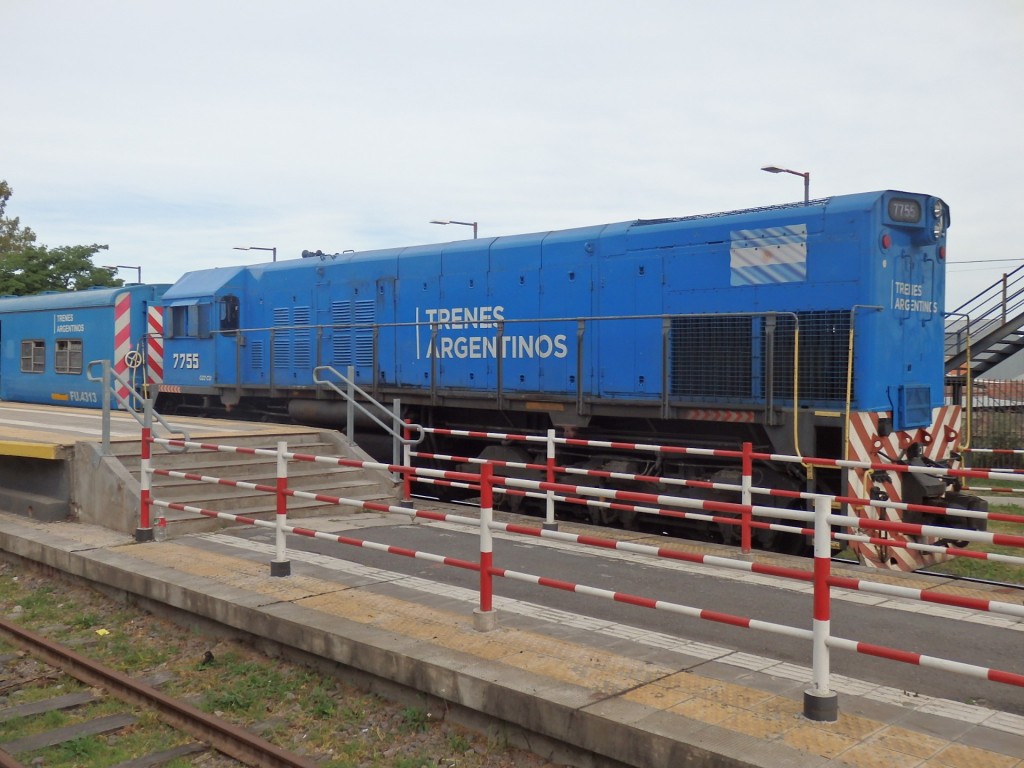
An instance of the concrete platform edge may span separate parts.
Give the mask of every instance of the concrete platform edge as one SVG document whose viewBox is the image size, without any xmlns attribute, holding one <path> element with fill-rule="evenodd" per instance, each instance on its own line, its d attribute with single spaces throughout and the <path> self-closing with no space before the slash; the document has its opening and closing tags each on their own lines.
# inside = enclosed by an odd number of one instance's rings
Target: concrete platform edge
<svg viewBox="0 0 1024 768">
<path fill-rule="evenodd" d="M 92 545 L 5 520 L 0 530 L 0 549 L 99 586 L 198 615 L 210 621 L 333 662 L 471 710 L 591 756 L 593 768 L 702 765 L 717 768 L 779 768 L 824 765 L 828 762 L 781 744 L 770 744 L 704 723 L 673 716 L 614 697 L 596 698 L 591 692 L 467 654 L 440 648 L 286 602 L 257 605 L 252 594 L 170 569 L 147 566 L 147 572 L 139 571 L 139 562 L 103 545 Z M 151 544 L 132 544 L 125 538 L 125 546 L 156 546 Z"/>
</svg>

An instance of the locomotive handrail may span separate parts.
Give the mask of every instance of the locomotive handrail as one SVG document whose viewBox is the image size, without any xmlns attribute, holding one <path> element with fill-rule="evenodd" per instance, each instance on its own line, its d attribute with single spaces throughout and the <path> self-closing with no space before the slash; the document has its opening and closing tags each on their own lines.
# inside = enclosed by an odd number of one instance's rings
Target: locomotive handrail
<svg viewBox="0 0 1024 768">
<path fill-rule="evenodd" d="M 420 444 L 425 439 L 425 430 L 420 424 L 406 423 L 403 428 L 419 433 L 415 438 L 404 436 L 402 428 L 397 428 L 394 424 L 401 423 L 400 414 L 395 414 L 355 383 L 354 372 L 350 366 L 349 375 L 344 375 L 331 366 L 318 366 L 313 369 L 313 380 L 315 384 L 329 387 L 347 403 L 349 410 L 347 425 L 349 439 L 354 442 L 354 415 L 353 410 L 357 409 L 393 437 L 399 443 L 404 446 L 412 446 Z M 392 424 L 385 423 L 353 396 L 358 393 L 381 412 L 393 418 Z M 332 380 L 321 378 L 321 372 L 330 373 L 345 386 L 347 390 L 343 390 Z"/>
<path fill-rule="evenodd" d="M 182 435 L 186 441 L 191 439 L 188 431 L 182 428 L 175 428 L 164 419 L 153 407 L 153 400 L 142 396 L 128 381 L 112 368 L 108 359 L 90 361 L 85 368 L 88 380 L 102 383 L 102 391 L 109 391 L 126 412 L 134 418 L 141 427 L 150 427 L 155 420 L 170 435 Z M 110 456 L 110 400 L 105 394 L 102 398 L 102 426 L 101 451 L 104 456 Z M 132 403 L 133 399 L 144 404 L 144 416 L 140 417 Z M 170 452 L 185 452 L 187 448 L 176 447 Z M 119 385 L 128 393 L 126 397 L 113 382 Z M 101 371 L 98 375 L 94 371 L 96 366 L 100 366 Z"/>
<path fill-rule="evenodd" d="M 670 345 L 672 323 L 677 320 L 734 318 L 765 319 L 766 327 L 781 318 L 792 324 L 791 347 L 777 352 L 792 357 L 788 384 L 778 385 L 775 380 L 775 349 L 770 341 L 763 361 L 756 363 L 765 383 L 765 392 L 758 407 L 763 410 L 765 423 L 772 424 L 781 401 L 788 401 L 793 423 L 791 439 L 795 452 L 800 453 L 801 407 L 802 393 L 800 367 L 805 329 L 800 314 L 786 311 L 716 312 L 556 316 L 546 317 L 510 317 L 489 320 L 500 350 L 509 327 L 538 324 L 549 327 L 562 324 L 575 326 L 576 370 L 570 390 L 558 394 L 574 401 L 577 415 L 588 415 L 589 404 L 585 376 L 585 340 L 588 324 L 628 321 L 657 321 L 661 323 L 660 405 L 663 414 L 667 416 L 673 402 L 685 399 L 673 393 L 671 382 Z M 439 356 L 429 351 L 437 349 L 445 325 L 435 319 L 394 322 L 355 322 L 275 325 L 266 327 L 254 326 L 244 329 L 244 333 L 270 333 L 274 349 L 273 336 L 281 332 L 316 331 L 321 334 L 324 329 L 343 332 L 374 331 L 372 350 L 375 361 L 378 357 L 378 335 L 381 330 L 415 329 L 419 348 L 419 333 L 425 330 L 427 338 L 428 393 L 430 404 L 437 405 L 443 384 Z M 498 354 L 495 361 L 495 399 L 502 408 L 506 398 L 505 355 Z M 375 376 L 372 383 L 373 394 L 359 392 L 369 400 L 374 400 L 379 384 Z M 269 386 L 273 393 L 279 385 L 273 378 L 273 364 Z M 848 392 L 829 399 L 842 400 L 849 398 Z M 320 365 L 315 371 L 332 369 L 331 365 Z M 314 375 L 313 384 L 328 385 Z M 864 309 L 881 309 L 873 305 L 857 305 Z M 783 392 L 787 385 L 792 391 Z M 855 309 L 851 314 L 851 326 Z"/>
</svg>

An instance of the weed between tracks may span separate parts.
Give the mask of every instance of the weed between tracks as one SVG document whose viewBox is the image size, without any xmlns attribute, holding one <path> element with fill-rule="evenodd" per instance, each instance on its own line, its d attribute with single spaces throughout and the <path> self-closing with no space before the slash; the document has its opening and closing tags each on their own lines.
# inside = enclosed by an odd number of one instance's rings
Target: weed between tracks
<svg viewBox="0 0 1024 768">
<path fill-rule="evenodd" d="M 0 562 L 0 611 L 4 617 L 138 678 L 158 674 L 167 679 L 161 690 L 254 731 L 283 748 L 308 755 L 324 768 L 539 768 L 552 765 L 535 755 L 506 746 L 500 735 L 485 736 L 443 721 L 443 713 L 392 703 L 299 665 L 271 659 L 239 641 L 207 638 L 90 590 Z M 189 738 L 159 723 L 155 715 L 143 713 L 136 724 L 109 735 L 80 738 L 49 749 L 17 755 L 20 762 L 54 768 L 101 768 L 188 742 Z M 0 656 L 17 655 L 0 668 L 0 709 L 88 689 L 83 685 L 40 664 L 0 640 Z M 125 705 L 113 699 L 100 699 L 94 703 L 37 717 L 0 722 L 0 743 L 127 710 Z M 236 764 L 221 756 L 208 754 L 165 764 L 167 768 L 218 767 Z"/>
</svg>

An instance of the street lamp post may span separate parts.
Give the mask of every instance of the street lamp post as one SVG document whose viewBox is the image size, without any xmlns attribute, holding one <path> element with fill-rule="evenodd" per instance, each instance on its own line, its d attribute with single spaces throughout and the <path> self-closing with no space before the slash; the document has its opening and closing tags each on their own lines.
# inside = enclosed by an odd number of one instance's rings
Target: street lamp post
<svg viewBox="0 0 1024 768">
<path fill-rule="evenodd" d="M 478 222 L 469 222 L 450 220 L 433 220 L 429 223 L 443 225 L 453 224 L 460 225 L 471 226 L 473 230 L 473 239 L 477 239 L 478 233 Z"/>
<path fill-rule="evenodd" d="M 122 269 L 131 269 L 137 271 L 137 283 L 141 285 L 142 284 L 141 277 L 141 266 L 123 265 L 107 265 L 102 268 L 114 271 Z"/>
<path fill-rule="evenodd" d="M 234 247 L 233 250 L 243 250 L 241 251 L 253 250 L 268 251 L 272 252 L 272 260 L 276 263 L 276 247 L 260 247 L 251 246 L 247 247 Z"/>
<path fill-rule="evenodd" d="M 804 181 L 804 203 L 806 206 L 809 202 L 809 186 L 810 172 L 801 172 L 776 166 L 767 166 L 760 169 L 770 173 L 786 173 L 802 177 Z"/>
</svg>

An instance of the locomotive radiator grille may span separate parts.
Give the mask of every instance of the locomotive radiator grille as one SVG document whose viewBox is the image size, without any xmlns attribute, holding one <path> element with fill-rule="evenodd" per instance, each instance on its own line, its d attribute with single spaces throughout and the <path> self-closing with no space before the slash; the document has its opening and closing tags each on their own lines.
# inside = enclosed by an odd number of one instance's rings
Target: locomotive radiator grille
<svg viewBox="0 0 1024 768">
<path fill-rule="evenodd" d="M 798 376 L 800 402 L 843 402 L 846 394 L 847 353 L 851 314 L 848 310 L 781 314 L 677 317 L 672 320 L 670 341 L 671 395 L 685 400 L 761 404 L 769 396 L 775 402 L 793 399 L 794 358 L 797 354 L 796 331 L 799 326 Z"/>
<path fill-rule="evenodd" d="M 350 365 L 361 366 L 373 366 L 373 324 L 376 320 L 376 306 L 374 301 L 362 300 L 360 301 L 334 301 L 331 305 L 331 318 L 333 329 L 331 349 L 333 365 L 341 367 Z"/>
</svg>

